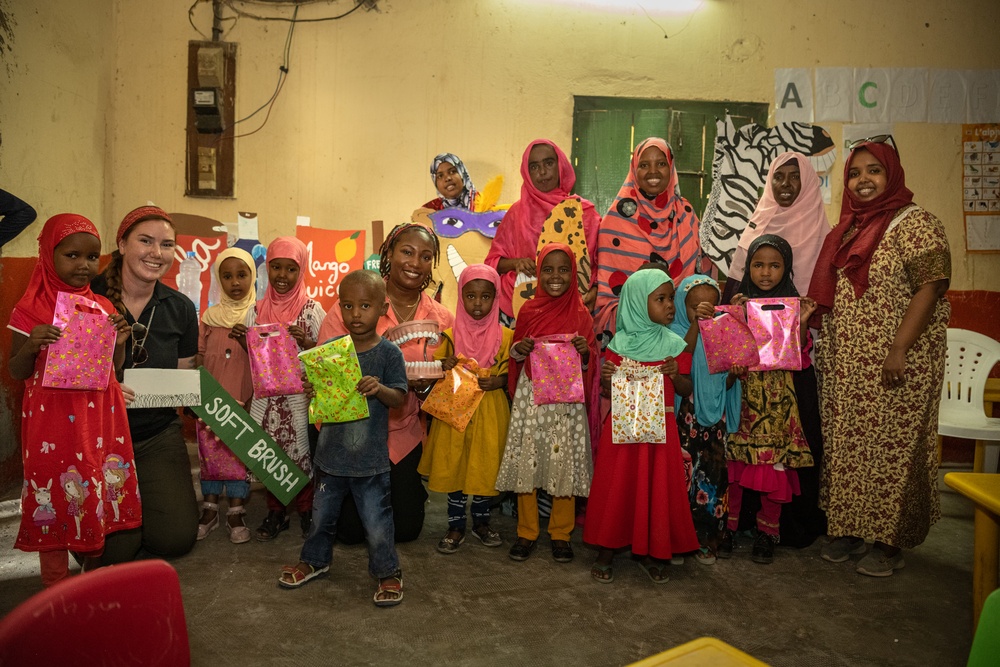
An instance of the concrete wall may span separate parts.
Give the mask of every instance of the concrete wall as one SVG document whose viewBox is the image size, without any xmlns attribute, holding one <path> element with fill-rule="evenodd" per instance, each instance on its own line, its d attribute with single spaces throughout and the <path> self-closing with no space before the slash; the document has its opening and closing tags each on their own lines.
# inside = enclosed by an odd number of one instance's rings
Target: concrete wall
<svg viewBox="0 0 1000 667">
<path fill-rule="evenodd" d="M 549 137 L 570 151 L 574 95 L 773 102 L 773 68 L 851 66 L 986 69 L 1000 63 L 1000 5 L 994 0 L 898 0 L 788 3 L 774 0 L 705 0 L 695 12 L 676 16 L 645 12 L 636 6 L 611 13 L 537 0 L 380 0 L 377 13 L 362 9 L 339 21 L 297 24 L 293 35 L 289 76 L 263 130 L 236 143 L 237 198 L 212 200 L 184 198 L 187 41 L 204 38 L 188 23 L 188 2 L 153 0 L 0 0 L 6 27 L 0 74 L 0 184 L 38 207 L 40 221 L 3 251 L 6 256 L 30 256 L 43 219 L 62 210 L 79 211 L 99 222 L 107 242 L 124 212 L 151 199 L 165 208 L 234 222 L 238 210 L 258 211 L 263 241 L 291 231 L 296 214 L 309 215 L 317 227 L 365 227 L 372 218 L 398 223 L 434 194 L 427 167 L 434 154 L 446 150 L 462 156 L 478 184 L 499 173 L 507 179 L 502 202 L 518 197 L 520 154 L 532 138 Z M 960 125 L 897 124 L 895 134 L 916 200 L 944 220 L 955 252 L 953 290 L 996 290 L 1000 255 L 965 255 L 960 193 Z M 265 103 L 274 90 L 289 24 L 241 18 L 226 22 L 225 40 L 237 42 L 237 118 Z M 302 6 L 299 19 L 340 13 L 352 5 L 350 1 Z M 207 36 L 211 26 L 211 4 L 199 3 L 193 9 L 193 23 Z M 291 14 L 291 9 L 239 4 L 249 12 Z M 240 126 L 252 131 L 264 114 Z M 838 195 L 828 217 L 837 219 Z M 827 125 L 839 141 L 840 125 Z"/>
<path fill-rule="evenodd" d="M 573 94 L 772 102 L 775 67 L 871 66 L 988 69 L 1000 62 L 1000 9 L 994 0 L 971 0 L 944 4 L 931 0 L 888 0 L 877 6 L 855 0 L 840 3 L 706 0 L 695 13 L 676 16 L 646 13 L 635 7 L 610 13 L 538 0 L 380 0 L 378 13 L 360 10 L 340 21 L 297 24 L 292 43 L 290 73 L 264 130 L 237 141 L 237 196 L 234 201 L 184 198 L 186 42 L 203 38 L 188 24 L 187 3 L 126 0 L 6 0 L 7 13 L 15 18 L 13 49 L 4 55 L 7 69 L 0 111 L 0 180 L 38 203 L 42 217 L 67 207 L 89 212 L 112 226 L 127 210 L 150 199 L 167 208 L 233 221 L 237 210 L 259 211 L 264 241 L 291 230 L 295 214 L 311 215 L 317 227 L 362 226 L 371 220 L 402 221 L 434 192 L 426 170 L 433 154 L 446 149 L 462 156 L 479 184 L 498 173 L 506 177 L 505 202 L 517 198 L 519 157 L 528 140 L 546 136 L 570 149 Z M 1000 271 L 1000 255 L 965 256 L 960 196 L 960 125 L 897 124 L 895 131 L 917 200 L 945 220 L 956 252 L 954 288 L 987 290 Z M 244 18 L 226 24 L 225 40 L 238 42 L 237 116 L 246 115 L 269 98 L 276 83 L 289 24 Z M 300 19 L 342 12 L 350 1 L 303 6 Z M 195 26 L 210 35 L 211 6 L 201 2 L 192 12 Z M 10 246 L 5 254 L 32 254 L 34 241 L 29 233 Z M 275 13 L 268 7 L 246 7 L 248 12 Z M 262 114 L 240 127 L 254 129 Z M 836 138 L 841 127 L 829 124 Z"/>
</svg>

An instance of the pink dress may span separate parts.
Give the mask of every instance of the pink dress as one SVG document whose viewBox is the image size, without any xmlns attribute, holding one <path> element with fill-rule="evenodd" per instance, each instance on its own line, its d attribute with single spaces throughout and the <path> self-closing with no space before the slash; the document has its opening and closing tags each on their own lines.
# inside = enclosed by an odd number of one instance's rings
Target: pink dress
<svg viewBox="0 0 1000 667">
<path fill-rule="evenodd" d="M 234 399 L 244 405 L 253 393 L 247 353 L 235 339 L 229 337 L 230 328 L 211 326 L 201 323 L 199 327 L 199 339 L 198 352 L 203 358 L 203 364 L 206 369 Z M 214 438 L 200 422 L 196 425 L 201 467 L 201 479 L 208 481 L 224 481 L 245 480 L 247 473 L 245 466 L 226 445 Z"/>
</svg>

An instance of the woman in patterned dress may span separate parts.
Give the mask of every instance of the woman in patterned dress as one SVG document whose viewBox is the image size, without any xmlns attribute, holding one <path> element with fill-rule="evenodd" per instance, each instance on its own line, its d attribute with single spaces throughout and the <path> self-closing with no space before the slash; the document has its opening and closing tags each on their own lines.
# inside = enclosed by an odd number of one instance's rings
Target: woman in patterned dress
<svg viewBox="0 0 1000 667">
<path fill-rule="evenodd" d="M 823 559 L 839 563 L 865 551 L 865 541 L 874 541 L 873 549 L 856 565 L 860 574 L 885 577 L 904 566 L 901 550 L 919 546 L 940 514 L 937 486 L 936 425 L 946 354 L 946 331 L 951 307 L 944 297 L 950 278 L 952 258 L 942 222 L 913 203 L 892 138 L 886 135 L 859 143 L 848 156 L 840 222 L 825 240 L 808 294 L 817 301 L 821 335 L 816 345 L 825 450 L 821 491 L 833 540 L 822 549 Z"/>
</svg>

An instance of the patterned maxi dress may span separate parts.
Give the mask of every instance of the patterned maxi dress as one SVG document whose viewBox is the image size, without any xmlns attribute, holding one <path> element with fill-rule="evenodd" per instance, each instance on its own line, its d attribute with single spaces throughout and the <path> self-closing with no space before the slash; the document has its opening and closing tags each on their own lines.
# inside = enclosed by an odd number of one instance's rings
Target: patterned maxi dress
<svg viewBox="0 0 1000 667">
<path fill-rule="evenodd" d="M 826 508 L 831 536 L 857 536 L 902 548 L 914 548 L 924 540 L 932 524 L 941 516 L 937 488 L 936 427 L 946 353 L 946 333 L 951 307 L 943 297 L 936 305 L 930 323 L 907 353 L 904 386 L 886 390 L 881 386 L 881 371 L 889 348 L 914 293 L 923 284 L 951 277 L 950 251 L 942 222 L 916 206 L 903 210 L 890 225 L 871 258 L 869 289 L 858 299 L 843 272 L 838 272 L 833 310 L 823 318 L 821 335 L 816 347 L 825 449 L 822 473 L 821 499 Z"/>
</svg>

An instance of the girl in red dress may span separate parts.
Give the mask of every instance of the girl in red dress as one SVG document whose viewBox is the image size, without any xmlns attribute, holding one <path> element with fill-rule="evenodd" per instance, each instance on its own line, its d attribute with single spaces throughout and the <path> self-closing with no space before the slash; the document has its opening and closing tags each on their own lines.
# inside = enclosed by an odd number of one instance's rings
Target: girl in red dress
<svg viewBox="0 0 1000 667">
<path fill-rule="evenodd" d="M 114 361 L 116 373 L 121 370 L 131 329 L 109 300 L 90 291 L 90 280 L 97 274 L 101 243 L 95 226 L 81 215 L 61 214 L 48 219 L 39 238 L 39 257 L 23 297 L 15 306 L 8 326 L 13 332 L 9 371 L 13 379 L 25 381 L 22 415 L 22 456 L 24 471 L 21 524 L 14 547 L 39 553 L 43 585 L 50 586 L 68 575 L 68 550 L 94 557 L 102 552 L 107 533 L 138 527 L 142 523 L 131 437 L 127 420 L 125 400 L 115 372 L 110 373 L 105 388 L 94 390 L 43 387 L 49 346 L 60 340 L 63 331 L 52 324 L 59 291 L 91 299 L 101 307 L 117 329 Z M 114 477 L 114 489 L 108 488 L 104 470 L 110 460 L 122 474 Z M 114 491 L 114 500 L 110 502 L 104 491 Z"/>
<path fill-rule="evenodd" d="M 668 328 L 674 317 L 674 287 L 667 272 L 657 269 L 643 269 L 634 273 L 623 285 L 616 320 L 616 332 L 609 345 L 601 371 L 602 391 L 610 392 L 612 375 L 622 365 L 656 367 L 664 376 L 665 443 L 613 444 L 612 439 L 612 414 L 607 416 L 601 433 L 583 536 L 584 541 L 601 547 L 590 574 L 602 584 L 613 581 L 612 561 L 616 550 L 630 546 L 641 567 L 655 584 L 667 582 L 666 567 L 673 555 L 698 550 L 699 544 L 689 507 L 683 459 L 674 414 L 674 392 L 689 396 L 692 389 L 690 378 L 691 354 L 685 351 L 686 341 Z"/>
</svg>

